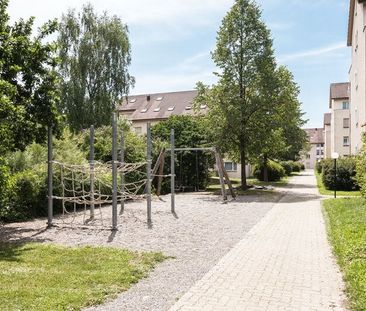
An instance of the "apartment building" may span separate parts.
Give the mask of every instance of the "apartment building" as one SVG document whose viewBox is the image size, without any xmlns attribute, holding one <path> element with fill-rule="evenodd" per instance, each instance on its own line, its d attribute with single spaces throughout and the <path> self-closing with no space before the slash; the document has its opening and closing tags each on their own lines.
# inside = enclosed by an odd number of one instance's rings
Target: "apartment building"
<svg viewBox="0 0 366 311">
<path fill-rule="evenodd" d="M 306 154 L 302 156 L 301 162 L 304 164 L 306 169 L 314 169 L 317 162 L 324 158 L 325 149 L 324 146 L 325 143 L 324 138 L 324 128 L 307 128 L 309 129 L 304 129 L 306 133 L 308 138 L 308 142 L 310 143 L 310 149 Z"/>
<path fill-rule="evenodd" d="M 352 48 L 352 63 L 349 71 L 350 87 L 350 113 L 351 117 L 350 142 L 351 143 L 350 150 L 352 154 L 356 154 L 360 150 L 362 143 L 361 139 L 362 135 L 365 131 L 366 119 L 366 34 L 365 30 L 366 24 L 366 0 L 350 0 L 349 20 L 348 31 L 347 45 Z"/>
<path fill-rule="evenodd" d="M 125 117 L 131 124 L 135 132 L 142 135 L 146 134 L 147 130 L 147 124 L 149 123 L 153 125 L 159 122 L 167 119 L 171 116 L 178 115 L 190 115 L 205 114 L 207 111 L 207 106 L 202 104 L 199 108 L 199 112 L 193 109 L 193 104 L 194 100 L 197 95 L 197 91 L 182 91 L 180 92 L 173 92 L 152 94 L 132 95 L 126 98 L 118 108 L 118 113 L 119 117 Z M 240 178 L 241 165 L 225 158 L 224 162 L 225 168 L 231 178 Z M 250 168 L 248 165 L 247 171 L 248 177 L 250 173 Z"/>
<path fill-rule="evenodd" d="M 325 158 L 331 158 L 332 153 L 336 152 L 341 156 L 349 156 L 351 153 L 351 135 L 350 128 L 351 124 L 349 95 L 350 83 L 333 83 L 330 87 L 330 92 L 329 105 L 330 113 L 326 113 L 324 116 L 324 136 L 325 148 L 324 152 Z"/>
</svg>

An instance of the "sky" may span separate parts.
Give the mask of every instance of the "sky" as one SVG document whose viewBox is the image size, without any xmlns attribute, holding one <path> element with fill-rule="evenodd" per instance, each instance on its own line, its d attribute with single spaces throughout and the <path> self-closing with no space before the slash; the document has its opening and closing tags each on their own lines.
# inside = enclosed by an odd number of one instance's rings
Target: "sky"
<svg viewBox="0 0 366 311">
<path fill-rule="evenodd" d="M 118 15 L 128 26 L 132 52 L 132 63 L 129 71 L 136 78 L 136 85 L 130 94 L 150 94 L 161 92 L 192 90 L 199 80 L 208 85 L 215 83 L 216 79 L 213 73 L 216 69 L 209 53 L 215 49 L 216 35 L 222 20 L 233 4 L 232 0 L 91 0 L 90 2 L 99 13 L 105 11 L 110 15 Z M 302 109 L 308 122 L 305 127 L 323 127 L 323 114 L 328 111 L 330 83 L 348 81 L 348 72 L 351 61 L 351 49 L 346 46 L 349 0 L 258 0 L 264 20 L 271 31 L 278 64 L 286 65 L 292 72 L 301 90 L 300 99 L 302 103 Z M 39 26 L 48 20 L 59 17 L 70 8 L 80 9 L 87 1 L 63 0 L 10 0 L 8 10 L 12 22 L 21 18 L 35 17 L 35 26 Z"/>
</svg>

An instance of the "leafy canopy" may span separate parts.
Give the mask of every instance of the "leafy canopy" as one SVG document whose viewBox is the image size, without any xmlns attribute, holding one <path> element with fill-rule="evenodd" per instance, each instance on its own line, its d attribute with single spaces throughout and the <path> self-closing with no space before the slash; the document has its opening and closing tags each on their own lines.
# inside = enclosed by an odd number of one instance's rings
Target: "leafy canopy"
<svg viewBox="0 0 366 311">
<path fill-rule="evenodd" d="M 57 27 L 56 21 L 50 21 L 40 28 L 36 36 L 32 35 L 34 17 L 27 20 L 21 19 L 13 25 L 9 25 L 9 16 L 7 12 L 8 0 L 0 0 L 0 143 L 0 152 L 18 149 L 24 149 L 26 145 L 34 141 L 45 141 L 47 126 L 52 125 L 57 129 L 59 122 L 56 106 L 59 102 L 58 81 L 55 71 L 56 63 L 56 46 L 54 42 L 44 40 L 47 36 L 55 32 Z"/>
<path fill-rule="evenodd" d="M 87 128 L 91 125 L 99 126 L 110 124 L 112 112 L 116 104 L 124 95 L 128 94 L 130 88 L 134 83 L 134 78 L 129 74 L 128 69 L 131 61 L 130 50 L 131 49 L 128 36 L 128 27 L 116 16 L 110 17 L 105 13 L 99 16 L 94 11 L 92 6 L 88 4 L 83 7 L 80 13 L 70 10 L 62 16 L 59 28 L 59 35 L 58 39 L 60 63 L 59 71 L 62 78 L 62 98 L 60 109 L 67 117 L 72 130 L 79 130 Z"/>
</svg>

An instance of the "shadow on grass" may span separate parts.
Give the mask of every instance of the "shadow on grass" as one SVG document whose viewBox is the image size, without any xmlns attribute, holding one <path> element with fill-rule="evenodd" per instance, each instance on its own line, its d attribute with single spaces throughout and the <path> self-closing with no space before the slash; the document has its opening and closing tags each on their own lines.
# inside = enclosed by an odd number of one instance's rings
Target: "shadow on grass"
<svg viewBox="0 0 366 311">
<path fill-rule="evenodd" d="M 1 261 L 14 262 L 24 262 L 21 258 L 23 253 L 34 250 L 34 246 L 30 245 L 24 246 L 27 242 L 0 242 L 0 263 Z"/>
</svg>

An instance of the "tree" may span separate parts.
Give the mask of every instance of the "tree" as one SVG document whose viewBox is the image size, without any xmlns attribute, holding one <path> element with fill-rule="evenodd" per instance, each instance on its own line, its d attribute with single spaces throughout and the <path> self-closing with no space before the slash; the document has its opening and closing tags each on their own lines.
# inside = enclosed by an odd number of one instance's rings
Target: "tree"
<svg viewBox="0 0 366 311">
<path fill-rule="evenodd" d="M 297 85 L 294 81 L 293 76 L 289 70 L 285 66 L 280 66 L 275 73 L 276 81 L 275 79 L 273 91 L 275 95 L 272 112 L 269 119 L 264 127 L 259 128 L 257 133 L 261 140 L 256 140 L 256 144 L 251 144 L 249 152 L 255 158 L 259 158 L 262 163 L 264 170 L 264 181 L 268 181 L 267 166 L 269 159 L 276 160 L 297 160 L 300 152 L 304 147 L 307 139 L 305 131 L 300 128 L 306 123 L 302 118 L 301 105 L 298 99 L 299 89 Z"/>
<path fill-rule="evenodd" d="M 24 149 L 26 145 L 33 141 L 44 142 L 46 135 L 47 127 L 52 124 L 56 130 L 60 121 L 56 107 L 59 99 L 57 75 L 54 70 L 56 66 L 56 45 L 52 42 L 44 42 L 45 38 L 56 30 L 57 25 L 56 21 L 50 21 L 40 28 L 38 34 L 34 37 L 32 33 L 34 18 L 26 20 L 20 20 L 13 25 L 9 25 L 9 16 L 6 12 L 9 0 L 0 0 L 0 152 L 18 149 Z"/>
<path fill-rule="evenodd" d="M 58 42 L 59 46 L 60 65 L 59 70 L 63 81 L 62 86 L 62 99 L 60 107 L 61 112 L 65 114 L 72 129 L 77 131 L 92 125 L 98 126 L 110 124 L 111 116 L 117 102 L 129 92 L 129 88 L 134 85 L 134 78 L 129 75 L 128 68 L 131 62 L 130 51 L 130 46 L 127 26 L 116 16 L 110 17 L 105 13 L 99 17 L 94 11 L 92 6 L 88 4 L 82 8 L 82 12 L 78 14 L 73 10 L 69 10 L 67 14 L 63 15 L 60 21 Z"/>
<path fill-rule="evenodd" d="M 155 145 L 160 141 L 169 148 L 170 132 L 171 128 L 175 130 L 175 148 L 185 148 L 204 147 L 211 146 L 208 140 L 207 131 L 201 118 L 187 115 L 172 116 L 166 120 L 153 126 L 152 131 L 152 136 L 156 141 Z M 210 169 L 214 164 L 212 152 L 194 151 L 184 151 L 177 153 L 176 171 L 177 175 L 176 184 L 184 190 L 184 187 L 195 189 L 202 189 L 206 187 L 209 181 L 210 173 Z M 165 192 L 170 190 L 170 180 L 165 180 L 162 187 Z M 165 172 L 170 172 L 170 160 L 165 160 Z"/>
<path fill-rule="evenodd" d="M 214 138 L 217 145 L 221 147 L 222 151 L 231 153 L 240 159 L 241 167 L 241 184 L 243 190 L 247 188 L 245 167 L 247 163 L 250 149 L 252 144 L 256 144 L 261 138 L 257 133 L 262 133 L 261 128 L 265 128 L 272 115 L 274 107 L 275 70 L 276 66 L 273 54 L 272 43 L 269 30 L 261 20 L 261 13 L 258 7 L 252 0 L 236 0 L 232 8 L 224 18 L 218 34 L 216 48 L 212 55 L 215 64 L 220 68 L 219 79 L 218 83 L 210 89 L 199 83 L 197 87 L 199 92 L 197 102 L 205 102 L 209 107 L 208 122 L 213 128 Z"/>
</svg>

